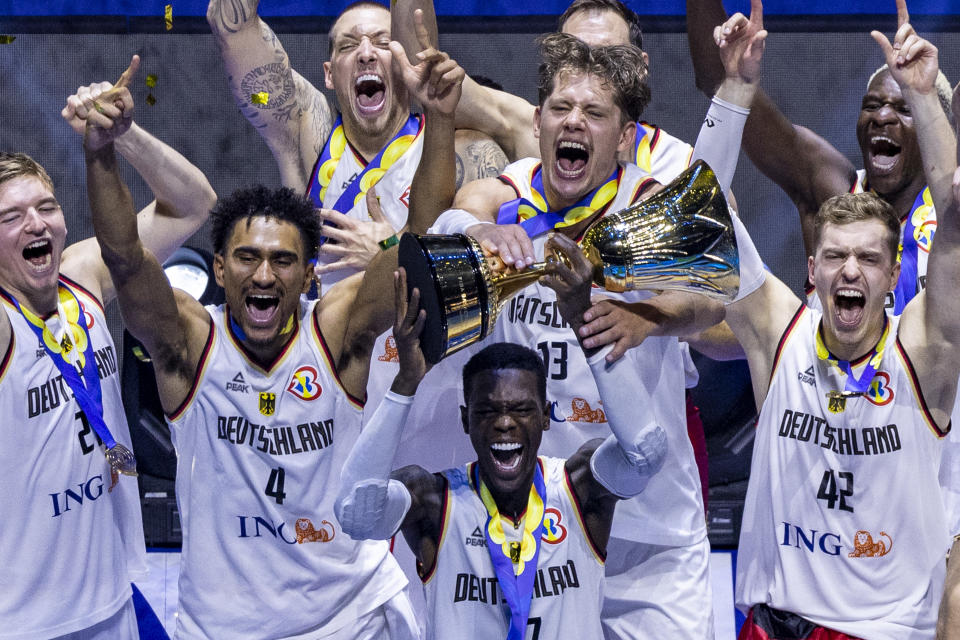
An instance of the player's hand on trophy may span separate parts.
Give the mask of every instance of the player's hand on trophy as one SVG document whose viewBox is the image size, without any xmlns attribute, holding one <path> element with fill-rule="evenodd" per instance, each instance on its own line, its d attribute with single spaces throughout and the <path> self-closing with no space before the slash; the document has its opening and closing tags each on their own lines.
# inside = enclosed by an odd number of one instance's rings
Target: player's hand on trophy
<svg viewBox="0 0 960 640">
<path fill-rule="evenodd" d="M 425 360 L 420 344 L 420 336 L 426 321 L 426 312 L 420 308 L 420 291 L 415 287 L 407 298 L 407 289 L 406 272 L 402 266 L 394 273 L 395 285 L 395 318 L 393 328 L 393 334 L 397 349 L 399 361 L 399 370 L 390 389 L 398 394 L 410 396 L 414 394 L 420 382 L 432 366 Z"/>
<path fill-rule="evenodd" d="M 583 323 L 583 314 L 591 307 L 590 299 L 593 268 L 577 244 L 571 239 L 560 233 L 553 233 L 547 241 L 546 250 L 548 257 L 544 275 L 539 281 L 556 292 L 558 311 L 576 332 Z"/>
<path fill-rule="evenodd" d="M 529 266 L 535 262 L 534 250 L 531 240 L 522 227 L 516 224 L 502 225 L 487 223 L 479 223 L 466 228 L 466 234 L 477 240 L 486 255 L 491 258 L 491 268 L 496 272 L 508 273 L 521 270 Z"/>
<path fill-rule="evenodd" d="M 128 88 L 139 66 L 140 57 L 134 54 L 128 67 L 113 86 L 101 92 L 94 98 L 93 91 L 84 92 L 84 97 L 79 99 L 79 89 L 77 96 L 79 104 L 75 101 L 70 112 L 70 99 L 62 114 L 74 127 L 73 119 L 81 117 L 84 121 L 84 146 L 91 151 L 95 151 L 111 143 L 128 130 L 133 122 L 134 101 Z"/>
</svg>

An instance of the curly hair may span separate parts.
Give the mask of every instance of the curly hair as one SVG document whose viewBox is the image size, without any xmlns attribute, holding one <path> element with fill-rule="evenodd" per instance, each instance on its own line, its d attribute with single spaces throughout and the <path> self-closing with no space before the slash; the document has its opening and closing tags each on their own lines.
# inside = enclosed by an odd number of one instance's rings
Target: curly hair
<svg viewBox="0 0 960 640">
<path fill-rule="evenodd" d="M 315 258 L 320 239 L 320 224 L 313 202 L 286 187 L 274 190 L 261 185 L 255 185 L 250 187 L 239 189 L 229 196 L 220 199 L 210 213 L 212 242 L 215 253 L 222 255 L 227 241 L 237 223 L 246 218 L 248 226 L 254 217 L 265 217 L 292 224 L 299 230 L 303 245 L 305 261 Z"/>
<path fill-rule="evenodd" d="M 834 196 L 826 200 L 821 206 L 816 215 L 814 225 L 814 246 L 819 248 L 822 236 L 823 229 L 826 224 L 842 225 L 867 220 L 875 220 L 883 224 L 887 230 L 885 247 L 895 261 L 898 254 L 901 233 L 899 217 L 889 203 L 870 192 L 853 194 L 847 193 Z"/>
<path fill-rule="evenodd" d="M 559 18 L 558 23 L 558 30 L 563 31 L 564 24 L 575 14 L 583 12 L 598 12 L 609 11 L 615 13 L 624 20 L 628 27 L 630 44 L 642 50 L 643 45 L 642 38 L 642 31 L 639 16 L 632 10 L 619 0 L 574 0 Z"/>
<path fill-rule="evenodd" d="M 481 373 L 500 370 L 524 370 L 533 372 L 537 378 L 538 394 L 541 401 L 546 403 L 546 372 L 542 359 L 538 353 L 519 344 L 501 342 L 489 345 L 472 356 L 463 368 L 463 387 L 465 400 L 469 399 L 474 379 Z"/>
<path fill-rule="evenodd" d="M 621 45 L 598 47 L 591 47 L 574 36 L 562 33 L 552 33 L 539 37 L 538 42 L 541 61 L 539 68 L 538 97 L 540 107 L 553 91 L 560 76 L 566 73 L 587 73 L 599 77 L 612 91 L 615 104 L 621 109 L 622 122 L 637 121 L 650 100 L 651 93 L 647 84 L 648 70 L 641 50 L 632 45 Z"/>
<path fill-rule="evenodd" d="M 45 169 L 38 163 L 28 155 L 22 153 L 6 152 L 0 152 L 0 184 L 19 177 L 26 176 L 32 176 L 38 178 L 52 193 L 54 190 L 54 186 L 52 181 Z"/>
</svg>

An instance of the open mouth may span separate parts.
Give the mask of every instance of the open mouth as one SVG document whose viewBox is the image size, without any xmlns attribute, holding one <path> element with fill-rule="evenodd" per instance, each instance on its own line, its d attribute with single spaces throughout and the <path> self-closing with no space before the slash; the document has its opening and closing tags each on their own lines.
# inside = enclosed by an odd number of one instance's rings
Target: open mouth
<svg viewBox="0 0 960 640">
<path fill-rule="evenodd" d="M 563 178 L 574 179 L 582 176 L 585 172 L 589 157 L 589 153 L 584 145 L 578 142 L 570 141 L 560 141 L 556 151 L 556 165 L 558 174 Z"/>
<path fill-rule="evenodd" d="M 854 326 L 859 324 L 862 317 L 865 304 L 865 296 L 861 292 L 851 289 L 839 289 L 834 297 L 835 306 L 840 323 L 847 326 Z"/>
<path fill-rule="evenodd" d="M 498 470 L 503 473 L 509 473 L 517 470 L 523 457 L 523 446 L 518 443 L 512 443 L 503 442 L 490 444 L 491 455 L 494 463 Z"/>
<path fill-rule="evenodd" d="M 258 294 L 246 296 L 245 302 L 248 315 L 255 324 L 265 324 L 270 322 L 276 314 L 279 304 L 279 297 L 270 295 Z"/>
<path fill-rule="evenodd" d="M 35 270 L 41 271 L 49 266 L 52 262 L 52 257 L 53 249 L 51 241 L 47 239 L 43 239 L 32 242 L 25 247 L 22 252 L 24 259 L 28 261 Z"/>
<path fill-rule="evenodd" d="M 357 105 L 361 114 L 365 115 L 378 113 L 382 108 L 385 102 L 386 88 L 382 79 L 379 75 L 373 74 L 363 74 L 357 78 L 355 85 L 355 89 L 357 97 Z"/>
<path fill-rule="evenodd" d="M 899 159 L 901 151 L 901 146 L 890 138 L 885 136 L 873 136 L 869 142 L 869 154 L 871 163 L 875 169 L 881 172 L 888 172 L 893 169 Z"/>
</svg>

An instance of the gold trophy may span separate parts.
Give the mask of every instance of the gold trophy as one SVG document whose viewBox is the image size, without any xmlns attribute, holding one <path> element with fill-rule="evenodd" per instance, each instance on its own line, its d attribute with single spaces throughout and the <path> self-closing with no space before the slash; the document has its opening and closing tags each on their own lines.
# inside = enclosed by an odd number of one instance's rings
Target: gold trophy
<svg viewBox="0 0 960 640">
<path fill-rule="evenodd" d="M 725 198 L 711 168 L 699 160 L 662 190 L 648 199 L 594 221 L 578 244 L 593 268 L 593 282 L 609 291 L 680 289 L 724 300 L 734 299 L 739 287 L 739 262 L 733 226 Z M 489 335 L 498 314 L 508 298 L 543 276 L 546 262 L 535 263 L 519 273 L 500 274 L 475 240 L 464 235 L 420 235 L 405 233 L 400 242 L 399 263 L 407 272 L 408 291 L 417 286 L 421 293 L 421 306 L 428 314 L 420 342 L 426 359 L 431 363 Z M 561 255 L 549 259 L 564 259 Z"/>
</svg>

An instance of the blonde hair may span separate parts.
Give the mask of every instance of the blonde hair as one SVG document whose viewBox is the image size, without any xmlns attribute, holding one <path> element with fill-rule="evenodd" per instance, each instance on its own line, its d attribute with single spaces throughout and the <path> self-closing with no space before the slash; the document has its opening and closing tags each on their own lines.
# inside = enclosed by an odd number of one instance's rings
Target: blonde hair
<svg viewBox="0 0 960 640">
<path fill-rule="evenodd" d="M 22 176 L 33 176 L 38 178 L 49 188 L 51 192 L 54 191 L 54 186 L 52 181 L 45 169 L 28 155 L 21 153 L 0 152 L 0 185 L 6 182 Z"/>
</svg>

